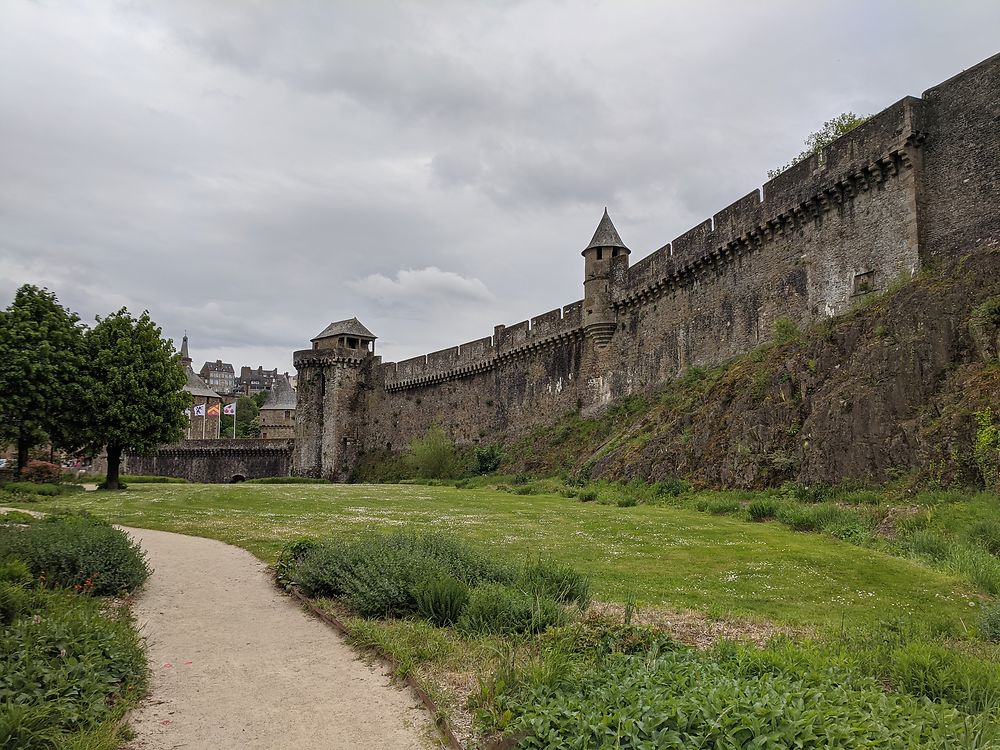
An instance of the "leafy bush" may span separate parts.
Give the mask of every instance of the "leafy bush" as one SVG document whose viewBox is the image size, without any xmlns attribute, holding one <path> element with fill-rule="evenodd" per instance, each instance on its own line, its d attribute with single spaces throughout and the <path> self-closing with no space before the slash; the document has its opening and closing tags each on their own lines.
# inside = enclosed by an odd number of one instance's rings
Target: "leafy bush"
<svg viewBox="0 0 1000 750">
<path fill-rule="evenodd" d="M 638 505 L 638 498 L 632 494 L 627 496 L 618 498 L 616 503 L 617 507 L 625 508 L 628 507 L 634 507 Z"/>
<path fill-rule="evenodd" d="M 33 748 L 64 747 L 54 739 L 77 730 L 90 728 L 117 716 L 141 695 L 146 680 L 146 660 L 139 640 L 125 609 L 110 609 L 100 600 L 67 592 L 43 589 L 30 593 L 30 612 L 24 612 L 10 624 L 0 630 L 0 740 L 5 748 L 16 747 L 9 738 L 12 734 L 21 742 L 42 743 L 22 745 Z"/>
<path fill-rule="evenodd" d="M 726 515 L 738 513 L 741 508 L 739 501 L 731 498 L 719 498 L 708 502 L 707 511 L 714 515 Z"/>
<path fill-rule="evenodd" d="M 692 491 L 693 488 L 690 482 L 681 479 L 673 478 L 656 482 L 652 486 L 654 494 L 659 497 L 677 497 L 688 494 Z"/>
<path fill-rule="evenodd" d="M 451 438 L 438 426 L 433 426 L 424 437 L 415 439 L 410 443 L 406 457 L 406 462 L 417 478 L 451 478 L 459 471 L 459 460 L 455 445 Z"/>
<path fill-rule="evenodd" d="M 985 518 L 983 519 L 978 519 L 972 523 L 968 530 L 968 534 L 969 540 L 981 546 L 995 556 L 1000 556 L 1000 521 L 992 518 Z"/>
<path fill-rule="evenodd" d="M 578 497 L 581 502 L 592 502 L 598 500 L 598 495 L 596 491 L 592 490 L 585 490 L 579 492 Z"/>
<path fill-rule="evenodd" d="M 494 444 L 486 446 L 476 447 L 474 453 L 476 474 L 483 475 L 495 473 L 504 461 L 504 454 L 501 446 Z"/>
<path fill-rule="evenodd" d="M 6 583 L 24 587 L 30 586 L 34 581 L 34 577 L 26 564 L 19 560 L 9 560 L 0 564 L 0 583 Z"/>
<path fill-rule="evenodd" d="M 911 643 L 894 652 L 891 660 L 890 677 L 896 689 L 914 696 L 925 697 L 936 702 L 944 701 L 970 712 L 977 712 L 995 709 L 1000 703 L 1000 669 L 994 664 L 932 643 Z"/>
<path fill-rule="evenodd" d="M 557 737 L 559 748 L 575 749 L 607 747 L 652 748 L 710 747 L 717 748 L 800 748 L 804 750 L 839 747 L 927 748 L 989 746 L 977 744 L 977 736 L 990 730 L 948 707 L 931 704 L 909 696 L 887 695 L 877 680 L 858 678 L 842 683 L 838 675 L 819 672 L 806 678 L 769 670 L 749 675 L 713 654 L 701 654 L 691 649 L 655 649 L 637 655 L 610 653 L 597 665 L 556 686 L 542 684 L 530 689 L 509 691 L 499 697 L 497 715 L 509 717 L 508 731 L 522 736 L 518 748 L 548 748 Z"/>
<path fill-rule="evenodd" d="M 543 594 L 563 603 L 574 603 L 582 609 L 586 609 L 590 602 L 590 577 L 568 566 L 550 561 L 539 561 L 526 565 L 519 579 L 519 584 L 528 591 Z"/>
<path fill-rule="evenodd" d="M 36 518 L 30 514 L 19 511 L 8 511 L 4 513 L 0 513 L 0 525 L 26 525 L 36 522 Z"/>
<path fill-rule="evenodd" d="M 415 590 L 426 581 L 443 576 L 451 576 L 471 587 L 487 581 L 513 581 L 516 577 L 516 569 L 498 562 L 467 545 L 441 533 L 428 533 L 420 536 L 407 532 L 385 533 L 367 533 L 356 539 L 323 542 L 308 550 L 289 568 L 288 576 L 299 584 L 307 595 L 341 597 L 362 616 L 371 617 L 411 615 L 418 611 Z"/>
<path fill-rule="evenodd" d="M 506 584 L 484 584 L 472 590 L 469 600 L 458 623 L 459 629 L 467 633 L 479 634 L 504 635 L 523 633 L 540 633 L 548 627 L 564 624 L 567 619 L 566 611 L 552 598 L 540 593 L 530 593 Z"/>
<path fill-rule="evenodd" d="M 418 583 L 414 590 L 417 612 L 436 626 L 441 627 L 453 625 L 457 623 L 469 599 L 469 587 L 464 583 L 446 574 L 438 577 L 430 578 Z"/>
<path fill-rule="evenodd" d="M 61 478 L 61 468 L 57 465 L 53 463 L 37 460 L 31 460 L 20 470 L 20 475 L 24 481 L 41 484 L 55 484 L 59 482 Z"/>
<path fill-rule="evenodd" d="M 949 556 L 951 549 L 951 542 L 936 531 L 925 529 L 919 529 L 910 534 L 909 543 L 910 549 L 914 554 L 938 561 L 944 560 Z"/>
<path fill-rule="evenodd" d="M 774 518 L 777 514 L 780 505 L 774 499 L 764 497 L 755 499 L 748 504 L 747 509 L 751 521 L 759 522 L 766 521 Z"/>
<path fill-rule="evenodd" d="M 0 561 L 18 559 L 26 563 L 36 578 L 42 578 L 50 585 L 80 588 L 92 593 L 113 595 L 125 591 L 132 591 L 143 583 L 149 574 L 143 550 L 123 532 L 102 521 L 86 516 L 53 516 L 26 527 L 0 527 Z"/>
<path fill-rule="evenodd" d="M 292 576 L 292 571 L 296 563 L 304 557 L 307 553 L 318 545 L 318 541 L 310 537 L 300 537 L 287 542 L 280 551 L 275 566 L 275 575 L 277 582 L 287 588 L 297 583 Z"/>
</svg>

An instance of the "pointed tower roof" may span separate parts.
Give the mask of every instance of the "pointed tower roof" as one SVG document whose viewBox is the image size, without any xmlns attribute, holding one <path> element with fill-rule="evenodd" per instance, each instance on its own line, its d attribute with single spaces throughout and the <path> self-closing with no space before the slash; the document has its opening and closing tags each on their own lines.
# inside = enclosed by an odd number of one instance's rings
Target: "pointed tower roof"
<svg viewBox="0 0 1000 750">
<path fill-rule="evenodd" d="M 295 410 L 297 401 L 296 392 L 292 387 L 287 374 L 276 377 L 267 399 L 260 408 L 263 410 Z"/>
<path fill-rule="evenodd" d="M 185 332 L 183 337 L 180 352 L 180 359 L 182 363 L 189 363 L 192 361 L 189 355 L 188 342 L 188 338 Z"/>
<path fill-rule="evenodd" d="M 607 208 L 605 208 L 603 216 L 590 243 L 583 252 L 584 254 L 589 250 L 593 248 L 604 247 L 615 247 L 622 248 L 630 252 L 628 248 L 624 245 L 609 215 Z"/>
<path fill-rule="evenodd" d="M 369 330 L 355 317 L 350 319 L 334 322 L 329 325 L 319 334 L 310 341 L 314 342 L 323 339 L 343 335 L 366 339 L 374 341 L 377 337 Z"/>
</svg>

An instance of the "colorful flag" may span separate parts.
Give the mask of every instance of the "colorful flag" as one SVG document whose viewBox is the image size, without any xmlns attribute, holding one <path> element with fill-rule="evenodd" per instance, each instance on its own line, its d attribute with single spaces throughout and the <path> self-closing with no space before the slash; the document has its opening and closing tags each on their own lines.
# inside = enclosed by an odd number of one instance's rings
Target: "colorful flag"
<svg viewBox="0 0 1000 750">
<path fill-rule="evenodd" d="M 206 408 L 204 404 L 198 404 L 194 406 L 193 411 L 194 416 L 200 416 L 204 417 Z"/>
<path fill-rule="evenodd" d="M 234 402 L 225 405 L 223 411 L 225 415 L 235 416 L 236 412 L 236 402 Z"/>
<path fill-rule="evenodd" d="M 207 416 L 220 416 L 220 404 L 213 404 L 208 407 L 207 412 Z"/>
<path fill-rule="evenodd" d="M 190 418 L 192 413 L 190 408 L 187 408 L 183 410 L 183 415 L 188 418 Z"/>
</svg>

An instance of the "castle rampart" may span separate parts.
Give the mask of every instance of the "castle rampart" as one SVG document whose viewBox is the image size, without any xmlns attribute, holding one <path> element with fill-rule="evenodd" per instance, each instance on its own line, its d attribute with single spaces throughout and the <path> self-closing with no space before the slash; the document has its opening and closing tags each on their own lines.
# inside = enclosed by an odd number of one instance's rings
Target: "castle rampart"
<svg viewBox="0 0 1000 750">
<path fill-rule="evenodd" d="M 810 158 L 803 160 L 634 264 L 606 213 L 585 255 L 585 299 L 508 326 L 498 325 L 491 336 L 404 361 L 383 364 L 374 355 L 296 352 L 300 386 L 295 469 L 300 473 L 345 478 L 359 452 L 398 449 L 437 423 L 459 441 L 472 442 L 519 435 L 577 408 L 589 413 L 626 394 L 652 389 L 692 365 L 714 365 L 765 342 L 781 318 L 801 326 L 848 309 L 860 297 L 886 288 L 895 278 L 912 276 L 929 259 L 1000 242 L 1000 55 L 926 92 L 922 98 L 905 97 Z"/>
</svg>

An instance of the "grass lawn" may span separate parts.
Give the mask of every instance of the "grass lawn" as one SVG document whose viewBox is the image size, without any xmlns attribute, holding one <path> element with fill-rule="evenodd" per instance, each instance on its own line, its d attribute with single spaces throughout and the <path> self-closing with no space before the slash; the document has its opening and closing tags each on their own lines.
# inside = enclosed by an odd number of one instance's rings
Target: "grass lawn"
<svg viewBox="0 0 1000 750">
<path fill-rule="evenodd" d="M 815 534 L 795 532 L 775 522 L 755 523 L 673 507 L 641 505 L 626 508 L 582 502 L 554 495 L 515 495 L 490 489 L 462 489 L 408 485 L 189 485 L 143 484 L 120 493 L 92 492 L 30 504 L 36 510 L 83 509 L 118 523 L 210 537 L 243 547 L 270 563 L 289 538 L 354 533 L 371 527 L 445 528 L 505 555 L 540 556 L 567 563 L 592 575 L 594 597 L 614 601 L 635 600 L 639 605 L 698 610 L 712 615 L 767 619 L 786 624 L 868 624 L 900 616 L 953 628 L 978 617 L 979 596 L 958 579 L 916 563 Z"/>
</svg>

